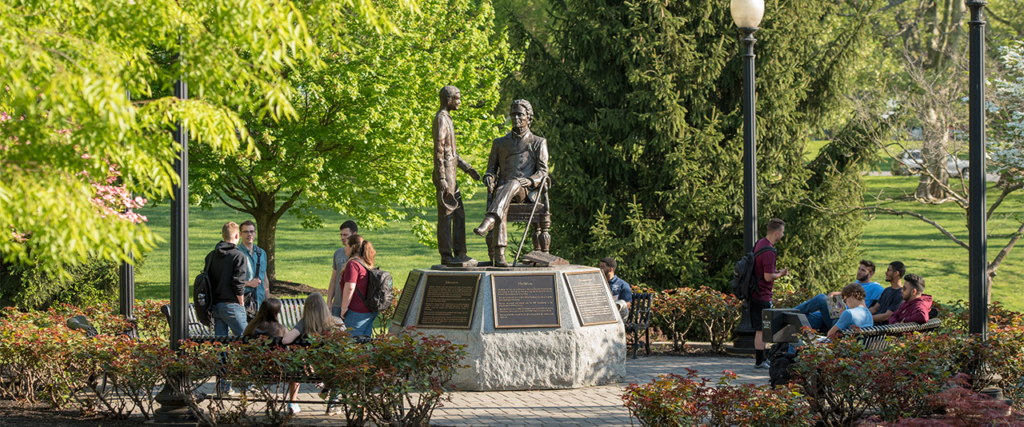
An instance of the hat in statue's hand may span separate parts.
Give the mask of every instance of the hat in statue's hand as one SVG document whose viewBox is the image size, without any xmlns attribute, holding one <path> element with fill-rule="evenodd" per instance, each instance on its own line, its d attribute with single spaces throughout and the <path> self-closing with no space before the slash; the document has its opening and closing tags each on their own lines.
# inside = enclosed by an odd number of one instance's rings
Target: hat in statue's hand
<svg viewBox="0 0 1024 427">
<path fill-rule="evenodd" d="M 446 213 L 450 214 L 456 210 L 459 205 L 457 200 L 454 194 L 448 191 L 442 191 L 441 199 L 446 209 Z"/>
</svg>

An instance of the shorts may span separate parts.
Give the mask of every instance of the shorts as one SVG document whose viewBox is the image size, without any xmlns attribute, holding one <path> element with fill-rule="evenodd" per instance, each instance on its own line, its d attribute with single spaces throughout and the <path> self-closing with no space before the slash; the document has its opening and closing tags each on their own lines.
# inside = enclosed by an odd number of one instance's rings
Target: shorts
<svg viewBox="0 0 1024 427">
<path fill-rule="evenodd" d="M 763 301 L 752 299 L 750 302 L 750 307 L 749 309 L 751 325 L 756 331 L 762 331 L 762 310 L 771 308 L 772 306 L 770 301 Z"/>
</svg>

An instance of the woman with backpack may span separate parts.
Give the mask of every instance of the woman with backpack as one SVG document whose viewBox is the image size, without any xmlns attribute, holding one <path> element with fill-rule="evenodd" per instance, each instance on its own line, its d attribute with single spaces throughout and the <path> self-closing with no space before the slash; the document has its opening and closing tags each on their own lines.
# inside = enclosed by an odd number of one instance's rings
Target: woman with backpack
<svg viewBox="0 0 1024 427">
<path fill-rule="evenodd" d="M 376 252 L 371 243 L 358 234 L 353 234 L 349 238 L 345 247 L 346 253 L 349 259 L 345 266 L 340 279 L 342 294 L 341 317 L 347 326 L 354 329 L 351 332 L 353 336 L 371 336 L 374 321 L 378 313 L 368 309 L 365 302 L 369 293 L 369 269 L 373 269 Z"/>
<path fill-rule="evenodd" d="M 320 293 L 312 293 L 307 298 L 304 304 L 302 317 L 292 330 L 288 331 L 282 339 L 282 344 L 290 344 L 298 339 L 313 335 L 318 335 L 338 327 L 344 328 L 344 324 L 337 324 L 326 302 Z M 294 401 L 297 395 L 299 384 L 290 381 L 289 386 L 288 400 Z M 302 411 L 297 403 L 289 403 L 289 409 L 293 414 Z"/>
</svg>

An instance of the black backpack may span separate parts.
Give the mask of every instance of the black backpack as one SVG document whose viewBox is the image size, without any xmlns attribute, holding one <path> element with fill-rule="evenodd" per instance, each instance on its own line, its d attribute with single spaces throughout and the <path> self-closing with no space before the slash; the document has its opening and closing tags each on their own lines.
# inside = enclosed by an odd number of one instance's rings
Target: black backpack
<svg viewBox="0 0 1024 427">
<path fill-rule="evenodd" d="M 365 267 L 368 273 L 367 295 L 362 295 L 356 286 L 356 293 L 367 308 L 372 312 L 380 312 L 386 310 L 392 305 L 394 293 L 392 275 L 388 272 L 377 268 L 369 269 L 360 259 L 353 259 Z"/>
<path fill-rule="evenodd" d="M 193 304 L 197 320 L 202 324 L 210 328 L 214 326 L 212 310 L 212 285 L 208 274 L 209 266 L 209 257 L 207 257 L 206 263 L 202 272 L 196 276 L 193 286 Z"/>
<path fill-rule="evenodd" d="M 769 246 L 761 249 L 756 252 L 748 252 L 735 266 L 733 278 L 731 284 L 732 292 L 739 300 L 751 300 L 758 283 L 758 279 L 754 274 L 755 261 L 756 257 L 767 251 L 777 253 L 773 247 Z"/>
</svg>

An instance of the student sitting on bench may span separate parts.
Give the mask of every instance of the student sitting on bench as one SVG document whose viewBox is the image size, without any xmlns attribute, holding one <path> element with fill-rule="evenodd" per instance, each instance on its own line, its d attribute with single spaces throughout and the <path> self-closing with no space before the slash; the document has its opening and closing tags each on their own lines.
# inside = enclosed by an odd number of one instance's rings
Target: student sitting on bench
<svg viewBox="0 0 1024 427">
<path fill-rule="evenodd" d="M 873 326 L 872 314 L 865 305 L 865 290 L 860 284 L 854 283 L 842 288 L 841 295 L 848 308 L 842 313 L 834 326 L 827 333 L 829 339 L 834 339 L 839 332 L 845 330 L 849 329 L 853 326 L 864 328 Z"/>
</svg>

